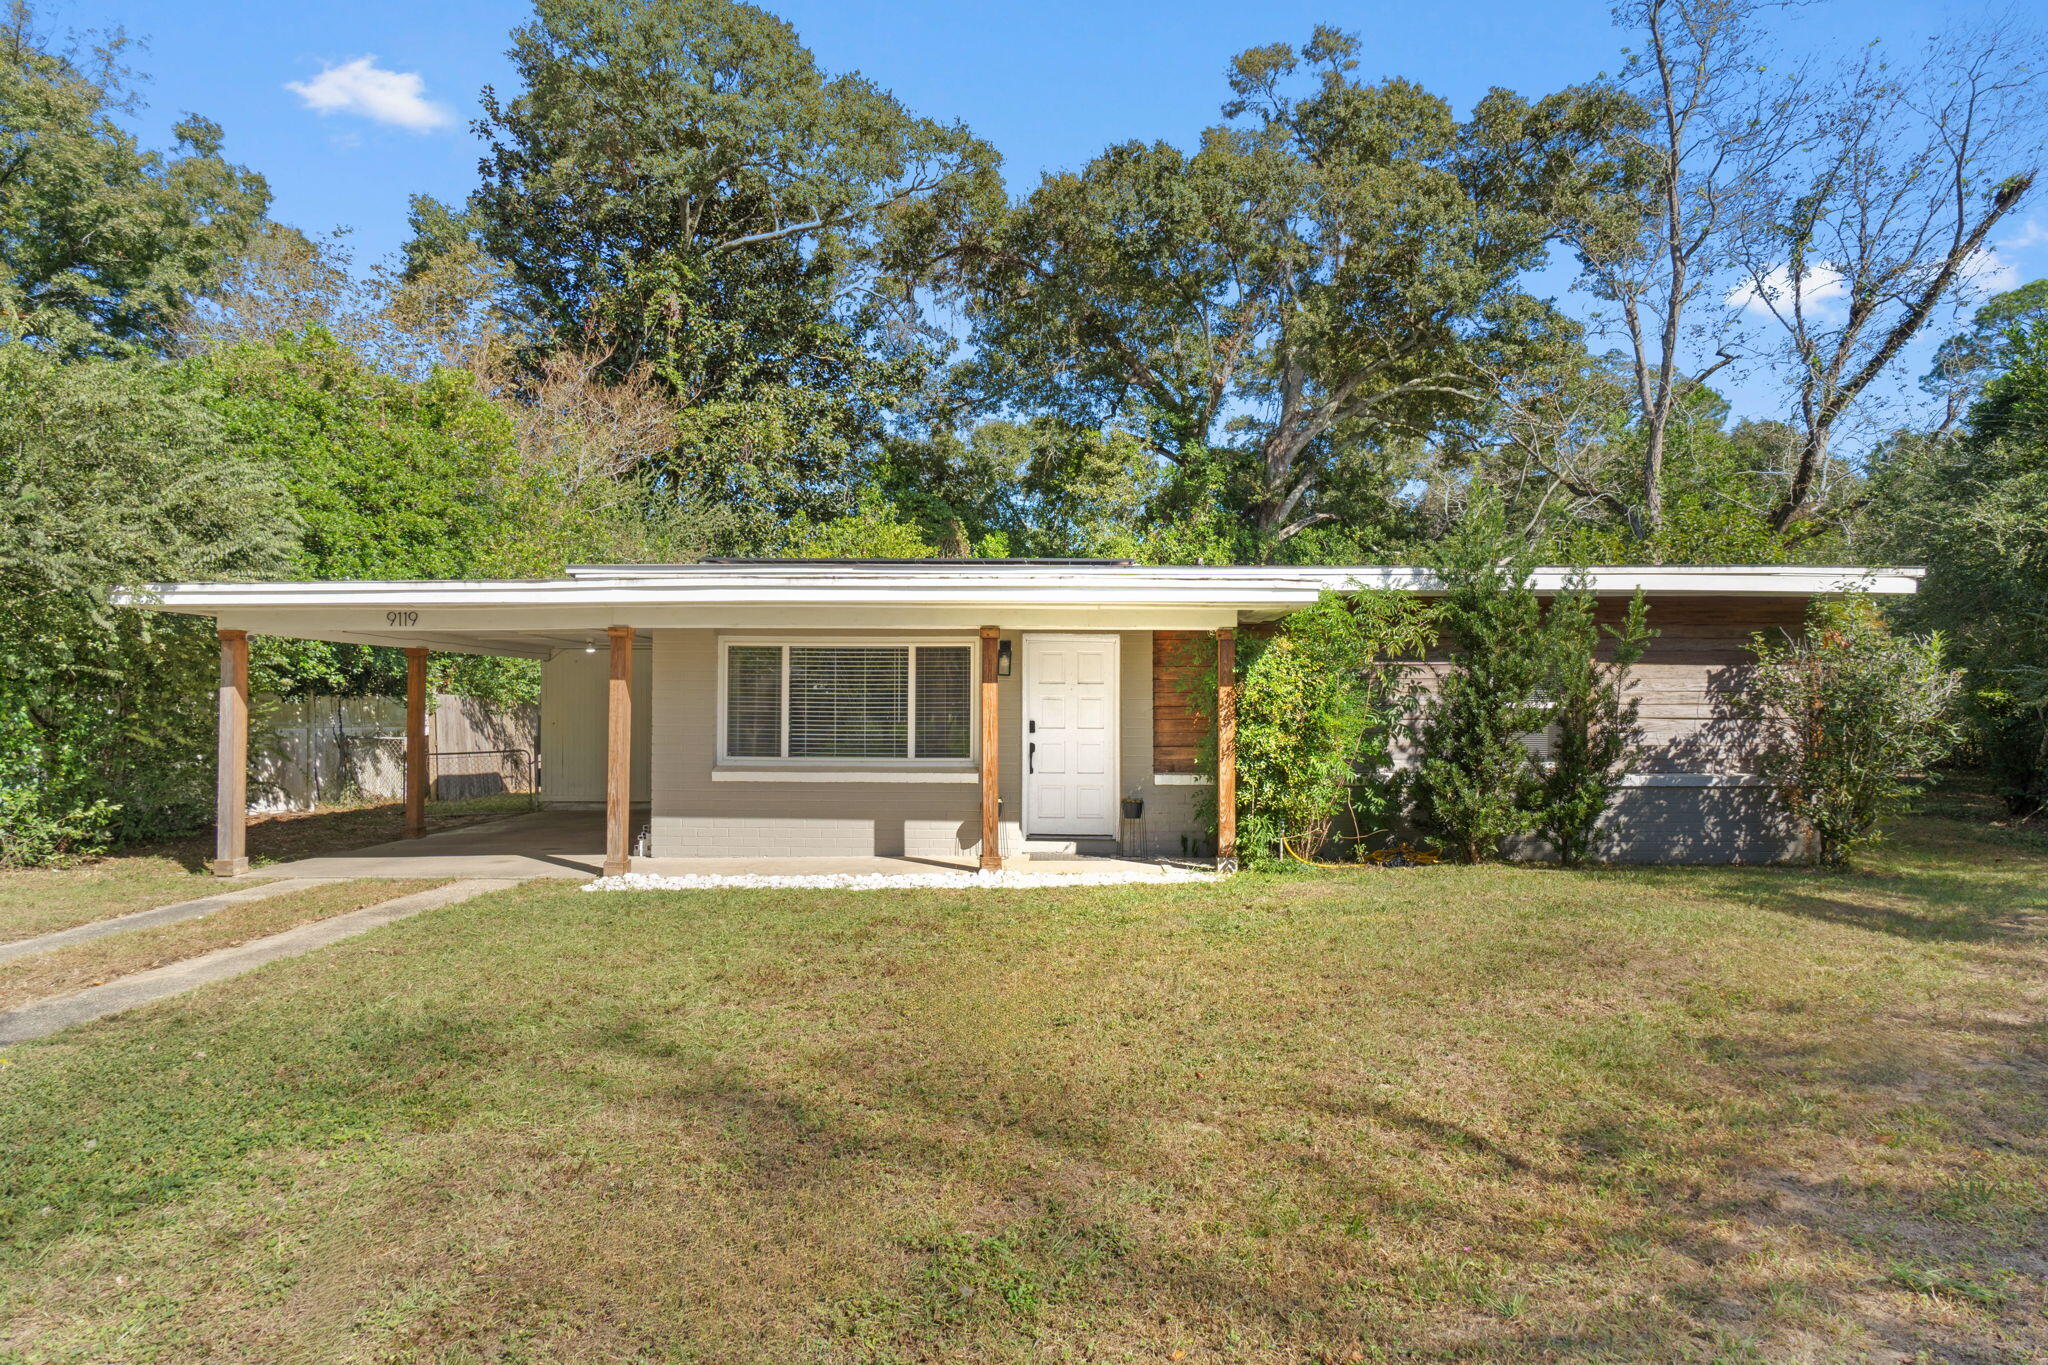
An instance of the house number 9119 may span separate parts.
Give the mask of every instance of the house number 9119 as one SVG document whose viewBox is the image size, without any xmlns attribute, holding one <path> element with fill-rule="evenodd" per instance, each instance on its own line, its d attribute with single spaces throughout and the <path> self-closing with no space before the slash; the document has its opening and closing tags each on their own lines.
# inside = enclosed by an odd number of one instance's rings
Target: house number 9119
<svg viewBox="0 0 2048 1365">
<path fill-rule="evenodd" d="M 388 624 L 395 627 L 409 627 L 418 625 L 419 614 L 417 611 L 388 611 L 386 615 Z"/>
</svg>

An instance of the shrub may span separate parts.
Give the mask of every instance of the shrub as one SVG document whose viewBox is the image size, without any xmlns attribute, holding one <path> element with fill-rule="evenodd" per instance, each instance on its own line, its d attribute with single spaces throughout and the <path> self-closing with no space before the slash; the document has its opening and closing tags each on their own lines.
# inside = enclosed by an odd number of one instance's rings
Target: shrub
<svg viewBox="0 0 2048 1365">
<path fill-rule="evenodd" d="M 1645 597 L 1637 592 L 1620 626 L 1601 626 L 1596 620 L 1596 601 L 1585 578 L 1579 578 L 1551 601 L 1545 627 L 1552 653 L 1548 685 L 1552 742 L 1539 796 L 1539 825 L 1566 866 L 1580 866 L 1591 851 L 1598 822 L 1609 806 L 1641 745 L 1643 732 L 1630 672 L 1655 634 L 1647 627 Z M 1603 637 L 1611 644 L 1604 664 L 1596 657 Z"/>
<path fill-rule="evenodd" d="M 215 643 L 206 623 L 109 608 L 106 594 L 116 586 L 245 576 L 272 570 L 283 560 L 294 528 L 287 499 L 257 467 L 222 450 L 220 425 L 189 399 L 162 391 L 160 374 L 147 365 L 109 362 L 62 364 L 29 346 L 0 345 L 0 601 L 0 790 L 7 794 L 10 861 L 75 852 L 110 836 L 116 840 L 163 835 L 204 820 L 211 783 Z"/>
<path fill-rule="evenodd" d="M 1895 636 L 1868 599 L 1853 598 L 1812 604 L 1803 638 L 1752 637 L 1759 665 L 1753 685 L 1738 700 L 1738 707 L 1764 731 L 1758 764 L 1793 814 L 1814 832 L 1817 862 L 1826 867 L 1840 867 L 1854 849 L 1875 841 L 1880 819 L 1904 806 L 1925 782 L 1921 774 L 1950 751 L 1957 738 L 1955 703 L 1963 674 L 1944 667 L 1941 635 Z"/>
<path fill-rule="evenodd" d="M 1495 855 L 1502 840 L 1537 828 L 1541 806 L 1541 781 L 1525 739 L 1549 720 L 1541 699 L 1554 659 L 1541 602 L 1528 583 L 1535 564 L 1528 546 L 1509 534 L 1497 504 L 1477 506 L 1436 548 L 1432 563 L 1442 589 L 1435 616 L 1451 658 L 1439 672 L 1436 695 L 1421 707 L 1411 727 L 1421 754 L 1408 783 L 1412 819 L 1421 833 L 1456 858 L 1470 863 Z"/>
<path fill-rule="evenodd" d="M 1392 806 L 1389 747 L 1401 712 L 1401 672 L 1389 660 L 1422 649 L 1429 634 L 1428 611 L 1420 604 L 1395 594 L 1371 593 L 1347 597 L 1325 592 L 1314 607 L 1289 615 L 1269 637 L 1247 636 L 1240 656 L 1237 742 L 1239 850 L 1245 861 L 1254 864 L 1294 857 L 1312 858 L 1328 845 L 1340 818 L 1358 835 L 1376 827 Z"/>
</svg>

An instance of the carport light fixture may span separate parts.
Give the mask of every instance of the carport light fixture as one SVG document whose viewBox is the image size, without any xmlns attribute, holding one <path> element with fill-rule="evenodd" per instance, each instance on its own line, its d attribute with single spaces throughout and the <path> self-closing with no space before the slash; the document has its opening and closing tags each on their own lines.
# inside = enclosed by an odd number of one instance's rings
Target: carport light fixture
<svg viewBox="0 0 2048 1365">
<path fill-rule="evenodd" d="M 583 653 L 594 654 L 597 648 L 593 640 L 587 638 Z"/>
<path fill-rule="evenodd" d="M 1001 677 L 1009 677 L 1012 672 L 1012 642 L 1008 640 L 1001 640 L 998 644 L 996 673 Z"/>
</svg>

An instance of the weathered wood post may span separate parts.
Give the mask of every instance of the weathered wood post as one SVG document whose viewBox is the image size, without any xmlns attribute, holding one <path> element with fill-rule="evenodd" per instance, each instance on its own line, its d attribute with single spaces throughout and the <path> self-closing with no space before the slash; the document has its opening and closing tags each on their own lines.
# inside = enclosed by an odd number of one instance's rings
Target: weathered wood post
<svg viewBox="0 0 2048 1365">
<path fill-rule="evenodd" d="M 1237 868 L 1236 806 L 1236 724 L 1235 633 L 1233 628 L 1224 627 L 1216 630 L 1217 710 L 1217 864 L 1220 869 L 1233 872 Z"/>
<path fill-rule="evenodd" d="M 404 838 L 411 839 L 423 837 L 425 830 L 425 809 L 427 797 L 429 757 L 427 730 L 427 684 L 429 651 L 425 648 L 406 648 L 404 652 L 407 663 L 407 685 L 405 730 L 404 817 Z"/>
<path fill-rule="evenodd" d="M 998 670 L 999 650 L 999 627 L 983 625 L 980 629 L 980 801 L 981 827 L 979 865 L 982 870 L 996 870 L 1001 867 L 1000 830 Z"/>
<path fill-rule="evenodd" d="M 248 636 L 246 631 L 222 628 L 218 633 L 220 648 L 218 699 L 216 857 L 210 864 L 211 872 L 222 877 L 235 876 L 247 871 L 246 840 L 248 795 L 248 729 L 249 725 Z"/>
<path fill-rule="evenodd" d="M 609 626 L 610 660 L 606 794 L 606 853 L 603 869 L 604 876 L 619 875 L 631 870 L 630 842 L 632 719 L 632 676 L 635 629 L 630 626 Z"/>
</svg>

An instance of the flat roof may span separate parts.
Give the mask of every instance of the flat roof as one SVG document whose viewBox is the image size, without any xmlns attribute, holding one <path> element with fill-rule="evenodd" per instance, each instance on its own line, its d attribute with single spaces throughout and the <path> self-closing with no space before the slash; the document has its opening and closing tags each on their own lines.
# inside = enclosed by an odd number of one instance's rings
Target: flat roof
<svg viewBox="0 0 2048 1365">
<path fill-rule="evenodd" d="M 1312 600 L 1323 590 L 1390 590 L 1427 594 L 1441 589 L 1429 569 L 1406 566 L 1145 566 L 1117 562 L 947 561 L 824 561 L 792 560 L 629 566 L 572 566 L 564 578 L 537 580 L 334 580 L 155 584 L 114 593 L 116 603 L 166 611 L 204 614 L 235 606 L 424 604 L 485 606 L 817 602 L 990 605 L 1165 604 L 1286 610 Z M 1926 571 L 1911 567 L 1735 566 L 1551 566 L 1535 569 L 1530 583 L 1540 593 L 1555 593 L 1580 574 L 1602 595 L 1807 596 L 1857 590 L 1885 594 L 1912 594 Z"/>
<path fill-rule="evenodd" d="M 596 648 L 607 629 L 968 630 L 987 624 L 1032 631 L 1208 629 L 1278 617 L 1312 603 L 1325 590 L 1385 590 L 1429 594 L 1441 588 L 1428 570 L 1410 566 L 1146 566 L 1119 562 L 788 560 L 575 566 L 564 577 L 541 580 L 314 581 L 156 584 L 114 593 L 115 603 L 155 611 L 216 618 L 219 627 L 292 638 L 540 658 Z M 1639 591 L 1663 598 L 1804 597 L 1853 590 L 1894 594 L 1915 592 L 1922 569 L 1844 566 L 1606 566 L 1583 570 L 1554 566 L 1535 570 L 1532 585 L 1552 594 L 1583 572 L 1597 594 L 1620 597 Z"/>
</svg>

